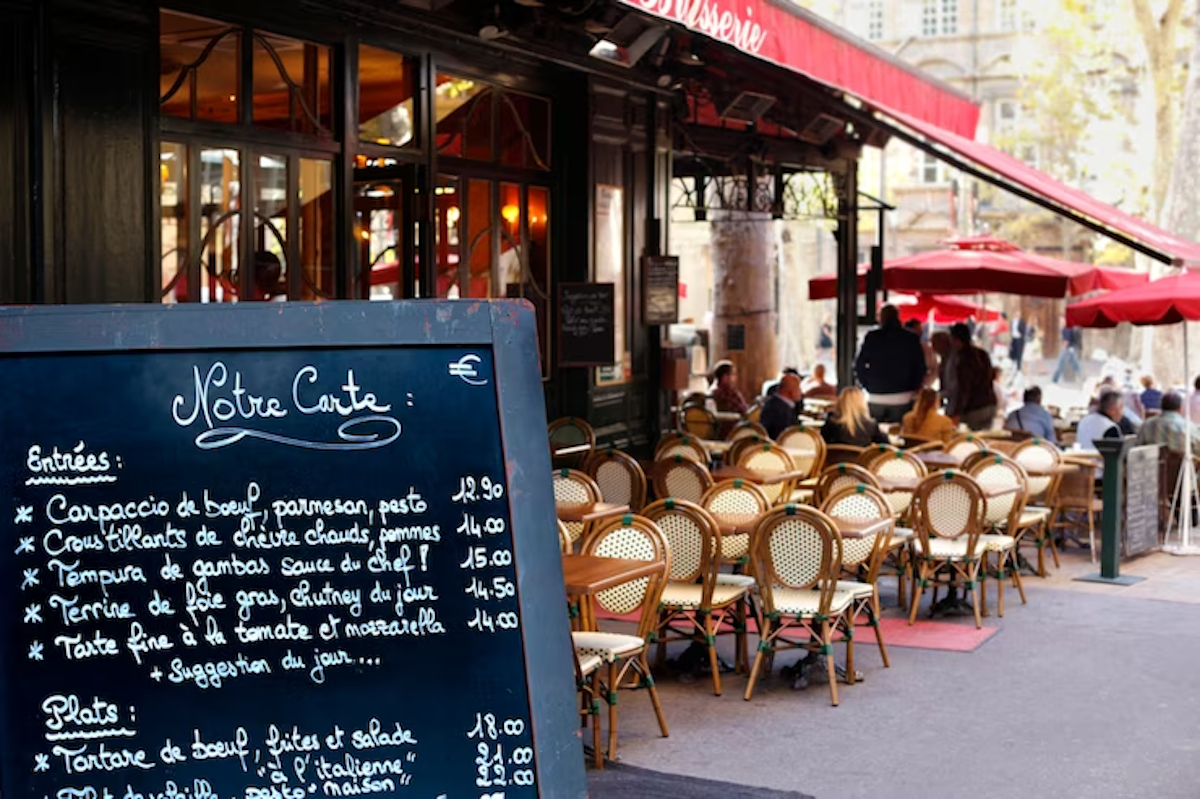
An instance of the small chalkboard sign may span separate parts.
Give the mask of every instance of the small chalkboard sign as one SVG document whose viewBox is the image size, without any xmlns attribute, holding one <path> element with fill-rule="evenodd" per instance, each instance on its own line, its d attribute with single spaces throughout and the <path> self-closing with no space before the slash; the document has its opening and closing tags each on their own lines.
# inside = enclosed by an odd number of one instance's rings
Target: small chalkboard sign
<svg viewBox="0 0 1200 799">
<path fill-rule="evenodd" d="M 614 313 L 615 303 L 614 286 L 610 283 L 564 283 L 559 285 L 559 335 L 558 362 L 560 366 L 607 366 L 616 363 L 614 329 Z"/>
<path fill-rule="evenodd" d="M 6 797 L 101 799 L 315 799 L 350 796 L 490 797 L 585 796 L 571 650 L 554 521 L 547 454 L 532 312 L 525 303 L 500 301 L 39 308 L 0 312 L 0 472 L 11 534 L 0 554 L 1 637 L 0 788 Z"/>
<path fill-rule="evenodd" d="M 679 259 L 675 256 L 647 256 L 642 260 L 644 319 L 646 325 L 674 324 L 678 322 L 679 310 Z"/>
<path fill-rule="evenodd" d="M 1123 552 L 1125 557 L 1132 557 L 1157 548 L 1159 544 L 1159 456 L 1160 448 L 1157 444 L 1131 447 L 1126 454 Z"/>
<path fill-rule="evenodd" d="M 745 324 L 728 324 L 726 328 L 726 349 L 730 352 L 739 352 L 745 350 Z"/>
</svg>

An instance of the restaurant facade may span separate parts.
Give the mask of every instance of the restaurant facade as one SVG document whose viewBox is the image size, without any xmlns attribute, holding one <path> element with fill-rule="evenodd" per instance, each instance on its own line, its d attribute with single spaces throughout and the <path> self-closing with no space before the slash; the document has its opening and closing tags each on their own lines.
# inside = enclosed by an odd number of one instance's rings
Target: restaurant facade
<svg viewBox="0 0 1200 799">
<path fill-rule="evenodd" d="M 458 2 L 441 0 L 251 3 L 228 0 L 180 0 L 167 6 L 129 0 L 0 0 L 0 180 L 12 189 L 0 197 L 0 302 L 13 303 L 166 303 L 361 299 L 526 297 L 537 310 L 548 414 L 586 417 L 605 441 L 633 449 L 652 441 L 668 422 L 673 367 L 660 325 L 646 323 L 643 270 L 646 257 L 670 253 L 669 209 L 673 182 L 700 213 L 738 222 L 751 238 L 757 222 L 786 216 L 790 180 L 817 172 L 828 176 L 830 215 L 837 217 L 839 274 L 852 276 L 859 260 L 857 161 L 864 146 L 881 146 L 893 132 L 872 113 L 881 97 L 923 124 L 969 139 L 978 111 L 967 98 L 787 4 L 639 0 Z M 614 284 L 613 363 L 565 366 L 559 348 L 559 291 L 579 282 Z M 772 325 L 770 308 L 745 307 L 737 288 L 770 265 L 733 258 L 717 292 L 726 291 L 724 324 L 742 327 L 750 346 L 737 350 L 715 341 L 713 354 L 752 359 L 756 334 Z M 839 301 L 838 350 L 849 359 L 858 321 L 854 279 L 845 279 Z"/>
</svg>

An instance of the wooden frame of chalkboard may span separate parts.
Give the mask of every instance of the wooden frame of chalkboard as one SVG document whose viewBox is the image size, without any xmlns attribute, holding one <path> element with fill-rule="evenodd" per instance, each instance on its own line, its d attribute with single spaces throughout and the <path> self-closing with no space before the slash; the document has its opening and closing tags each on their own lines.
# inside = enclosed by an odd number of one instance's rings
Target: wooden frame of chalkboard
<svg viewBox="0 0 1200 799">
<path fill-rule="evenodd" d="M 236 306 L 175 305 L 175 306 L 102 306 L 32 307 L 0 310 L 0 375 L 44 374 L 54 376 L 67 372 L 62 366 L 89 367 L 98 381 L 111 376 L 103 359 L 120 359 L 127 368 L 122 374 L 142 375 L 133 385 L 117 385 L 115 381 L 91 385 L 92 395 L 79 394 L 56 398 L 51 393 L 38 400 L 48 405 L 34 414 L 36 419 L 63 419 L 64 430 L 86 428 L 93 410 L 105 404 L 99 395 L 125 392 L 122 396 L 159 396 L 164 389 L 153 384 L 153 373 L 148 367 L 174 357 L 194 360 L 222 358 L 232 363 L 261 363 L 264 369 L 278 361 L 271 360 L 296 355 L 284 364 L 317 362 L 319 358 L 406 357 L 414 352 L 442 364 L 437 371 L 439 380 L 422 389 L 429 410 L 421 413 L 449 413 L 430 400 L 464 388 L 444 388 L 457 385 L 459 380 L 485 393 L 483 402 L 495 404 L 505 486 L 503 498 L 494 500 L 502 521 L 508 515 L 508 531 L 511 531 L 511 571 L 515 582 L 515 600 L 518 608 L 522 685 L 510 681 L 501 686 L 503 694 L 528 697 L 528 716 L 510 719 L 510 729 L 502 729 L 502 721 L 480 713 L 473 731 L 460 727 L 462 719 L 450 720 L 435 714 L 436 726 L 432 719 L 420 719 L 427 734 L 432 729 L 453 738 L 454 753 L 428 749 L 439 745 L 436 734 L 424 749 L 415 741 L 401 740 L 401 721 L 391 728 L 388 712 L 401 713 L 398 705 L 413 701 L 398 690 L 373 693 L 373 686 L 367 694 L 371 701 L 364 702 L 364 698 L 352 692 L 368 690 L 357 686 L 394 684 L 397 677 L 413 677 L 413 670 L 433 675 L 458 664 L 443 660 L 425 663 L 420 656 L 422 646 L 434 646 L 423 642 L 436 641 L 438 646 L 459 649 L 470 665 L 470 673 L 480 675 L 461 685 L 461 694 L 468 694 L 491 674 L 491 679 L 506 665 L 489 651 L 489 642 L 512 639 L 476 637 L 463 626 L 454 626 L 446 637 L 386 639 L 386 644 L 374 644 L 383 655 L 383 667 L 391 660 L 392 671 L 379 670 L 379 658 L 372 673 L 369 658 L 365 667 L 361 658 L 357 664 L 343 665 L 340 673 L 325 665 L 343 681 L 336 684 L 364 715 L 374 713 L 386 719 L 382 728 L 368 731 L 365 726 L 351 756 L 349 743 L 343 744 L 326 729 L 327 737 L 317 735 L 310 744 L 319 750 L 323 740 L 326 747 L 345 749 L 345 766 L 338 759 L 341 753 L 332 754 L 329 774 L 341 768 L 350 772 L 355 787 L 369 784 L 377 788 L 387 780 L 399 780 L 398 793 L 408 793 L 402 786 L 411 785 L 422 796 L 494 795 L 493 791 L 506 792 L 507 798 L 532 795 L 586 797 L 585 779 L 577 713 L 572 649 L 562 582 L 562 566 L 555 529 L 555 513 L 549 477 L 551 468 L 545 437 L 543 393 L 537 360 L 536 325 L 530 305 L 517 301 L 465 302 L 430 301 L 244 304 Z M 25 487 L 37 483 L 25 475 L 39 462 L 36 459 L 17 462 L 12 453 L 18 451 L 23 458 L 30 441 L 46 444 L 54 435 L 44 427 L 24 431 L 20 414 L 12 414 L 0 427 L 9 434 L 21 432 L 22 440 L 4 451 L 10 456 L 0 460 L 0 478 L 12 491 L 17 515 L 31 514 L 9 526 L 10 540 L 0 555 L 13 579 L 5 581 L 1 589 L 10 611 L 0 616 L 0 785 L 8 796 L 55 795 L 57 788 L 72 786 L 105 785 L 94 794 L 99 799 L 106 796 L 108 786 L 129 784 L 139 796 L 147 790 L 163 791 L 163 780 L 178 781 L 180 794 L 187 788 L 193 797 L 210 788 L 210 796 L 242 795 L 243 791 L 270 790 L 269 778 L 291 779 L 290 769 L 301 779 L 301 757 L 316 757 L 297 753 L 307 751 L 298 733 L 296 739 L 288 738 L 291 728 L 278 719 L 288 744 L 275 743 L 289 754 L 276 762 L 282 762 L 281 771 L 272 772 L 271 758 L 256 761 L 259 764 L 256 777 L 254 763 L 246 764 L 255 750 L 253 739 L 248 746 L 241 736 L 262 736 L 264 727 L 255 705 L 278 705 L 280 686 L 286 678 L 300 681 L 285 684 L 282 696 L 288 709 L 302 714 L 306 705 L 333 705 L 344 699 L 342 694 L 317 695 L 315 669 L 298 673 L 281 670 L 295 667 L 271 660 L 278 675 L 239 677 L 252 662 L 241 658 L 233 667 L 233 676 L 225 675 L 228 684 L 214 686 L 209 681 L 212 675 L 201 675 L 199 671 L 186 673 L 183 681 L 146 679 L 146 668 L 135 669 L 133 649 L 122 635 L 113 635 L 114 657 L 90 660 L 82 664 L 76 660 L 106 653 L 101 651 L 100 639 L 106 640 L 111 628 L 102 623 L 94 631 L 87 626 L 68 627 L 91 636 L 95 632 L 95 644 L 52 644 L 50 628 L 59 621 L 59 611 L 39 606 L 38 613 L 46 617 L 33 619 L 27 605 L 39 590 L 57 588 L 57 582 L 37 588 L 36 571 L 25 569 L 43 554 L 50 556 L 50 546 L 40 539 L 21 537 L 15 549 L 13 544 L 25 529 L 20 523 L 60 522 L 49 511 L 49 504 L 25 510 L 18 493 L 34 491 Z M 515 737 L 509 767 L 525 766 L 524 773 L 533 772 L 536 782 L 508 783 L 507 787 L 473 787 L 465 794 L 461 788 L 462 779 L 475 779 L 475 773 L 490 777 L 491 763 L 480 765 L 483 747 L 491 742 L 497 759 L 504 745 L 504 734 L 522 735 L 514 730 L 522 725 L 528 736 L 518 742 Z M 141 727 L 143 719 L 135 714 L 133 704 L 145 700 L 144 715 L 168 720 L 146 721 L 148 729 L 138 733 L 149 738 L 119 737 L 132 731 L 81 729 L 71 733 L 76 738 L 58 746 L 50 741 L 65 740 L 72 726 L 94 725 Z M 215 443 L 207 441 L 208 447 L 224 446 L 233 440 L 238 466 L 273 445 L 253 437 L 239 438 L 237 436 Z M 287 458 L 310 458 L 309 466 L 297 468 L 313 473 L 314 483 L 329 480 L 333 475 L 322 472 L 318 455 L 307 454 L 321 447 L 276 447 L 272 452 L 286 450 Z M 130 703 L 97 701 L 89 710 L 93 689 L 87 683 L 104 677 L 121 699 Z M 332 795 L 316 776 L 302 778 L 299 788 L 308 798 Z M 203 708 L 206 715 L 198 720 L 190 715 L 178 720 L 178 729 L 170 726 L 165 728 L 171 734 L 164 745 L 161 738 L 163 726 L 176 723 L 173 718 L 182 714 L 178 705 Z M 113 490 L 103 484 L 80 487 L 79 494 L 94 499 L 88 507 L 100 507 L 106 492 Z M 409 750 L 408 762 L 403 759 L 370 761 L 370 753 L 390 751 L 388 747 Z M 182 457 L 170 450 L 179 442 L 162 442 L 162 462 L 151 466 L 166 471 L 173 465 L 173 458 Z M 65 454 L 60 462 L 57 454 L 41 466 L 57 468 L 65 463 L 71 468 L 84 469 L 83 461 Z M 462 538 L 448 529 L 441 537 L 454 545 L 455 568 L 468 569 L 459 563 Z M 143 564 L 148 574 L 152 565 L 156 573 L 150 579 L 155 588 L 164 587 L 152 581 L 158 577 L 158 567 L 163 564 L 163 550 L 153 551 L 154 556 Z M 141 417 L 129 421 L 128 435 L 151 436 L 140 430 L 156 423 Z M 350 394 L 363 408 L 384 398 L 364 393 L 358 385 Z M 224 743 L 207 743 L 196 749 L 190 736 L 193 730 L 198 739 L 203 726 L 205 739 L 216 738 L 224 730 Z M 83 715 L 77 706 L 52 705 L 74 689 L 83 705 Z M 465 357 L 447 361 L 443 356 L 446 351 L 452 357 L 466 347 L 486 357 L 472 362 Z M 406 481 L 412 478 L 391 472 L 356 475 L 355 479 L 379 481 L 382 476 Z M 130 766 L 125 755 L 115 754 L 139 748 L 151 766 L 134 762 Z M 231 695 L 225 690 L 250 691 L 250 700 L 229 708 Z M 98 585 L 84 583 L 71 589 L 58 588 L 63 594 L 83 594 L 90 587 L 95 594 Z M 344 441 L 361 443 L 372 437 L 363 432 L 341 434 Z M 193 782 L 198 770 L 197 750 L 207 755 L 201 775 L 212 779 Z M 51 583 L 51 574 L 57 568 L 61 582 L 64 565 L 41 569 L 44 583 Z M 76 386 L 78 375 L 41 388 L 49 392 L 54 386 Z M 58 483 L 45 491 L 57 491 L 76 497 L 73 489 L 59 488 L 73 483 Z M 464 493 L 468 478 L 451 475 L 455 468 L 446 468 L 443 476 L 462 481 Z M 29 639 L 34 636 L 48 638 L 36 653 Z M 195 657 L 199 649 L 175 649 L 171 654 Z M 201 395 L 200 372 L 196 373 L 196 408 L 198 413 Z M 414 763 L 438 764 L 437 769 L 421 771 Z M 127 586 L 113 586 L 113 597 L 120 598 Z M 81 560 L 90 554 L 77 549 L 69 556 Z M 414 683 L 427 694 L 431 689 L 424 679 Z M 411 451 L 401 456 L 399 451 L 385 458 L 413 458 Z M 108 603 L 108 590 L 105 590 L 105 612 L 117 612 Z M 169 430 L 173 408 L 160 429 Z M 66 751 L 77 745 L 83 755 L 71 755 Z M 112 669 L 129 680 L 110 679 Z M 235 677 L 246 682 L 247 688 L 234 687 Z M 259 754 L 268 749 L 269 736 L 264 737 Z M 328 386 L 335 387 L 341 381 L 336 372 Z M 103 434 L 112 437 L 106 415 Z M 290 398 L 297 403 L 294 412 L 301 404 L 296 400 L 294 381 Z M 22 409 L 9 400 L 8 412 Z M 147 659 L 158 653 L 152 649 L 142 652 Z M 444 696 L 446 708 L 455 700 L 453 696 Z M 128 554 L 131 563 L 142 557 L 140 554 Z M 347 380 L 352 387 L 357 379 L 352 372 Z M 207 432 L 196 437 L 197 450 Z M 467 603 L 468 600 L 450 597 L 449 602 Z M 263 788 L 252 788 L 245 783 L 267 784 Z M 31 398 L 29 391 L 9 393 Z M 447 426 L 462 422 L 451 418 L 445 420 Z M 49 690 L 56 693 L 43 701 L 43 693 Z M 204 570 L 195 571 L 199 561 L 190 561 L 197 576 Z M 68 625 L 67 612 L 62 610 L 62 623 Z M 442 696 L 429 700 L 443 706 Z M 229 383 L 233 384 L 233 366 L 229 369 Z M 433 380 L 432 371 L 419 378 Z M 166 688 L 167 681 L 184 684 Z M 255 720 L 240 726 L 245 716 Z M 282 393 L 280 401 L 286 404 L 289 398 Z M 396 422 L 396 437 L 400 435 L 400 423 Z M 130 631 L 130 622 L 118 622 Z M 373 452 L 388 452 L 379 445 Z M 295 413 L 291 421 L 304 421 Z M 257 373 L 248 369 L 247 380 Z M 167 551 L 168 566 L 174 553 Z M 335 690 L 322 684 L 321 691 Z M 460 744 L 463 757 L 456 759 Z M 55 738 L 47 730 L 59 730 Z M 268 408 L 260 401 L 258 411 Z M 225 408 L 232 416 L 234 405 Z M 299 618 L 301 605 L 294 605 Z M 174 425 L 183 424 L 176 415 Z M 495 652 L 505 646 L 497 642 Z M 197 545 L 204 533 L 197 533 Z M 46 553 L 36 552 L 40 544 Z M 322 665 L 322 681 L 327 677 Z M 145 604 L 136 605 L 143 613 Z M 463 511 L 464 527 L 468 515 Z M 177 554 L 176 560 L 188 561 Z M 29 712 L 31 708 L 40 708 L 38 712 Z M 187 618 L 179 607 L 180 617 Z M 190 582 L 193 572 L 186 573 Z M 169 538 L 171 524 L 165 534 Z"/>
<path fill-rule="evenodd" d="M 610 283 L 559 283 L 558 288 L 558 304 L 556 329 L 558 333 L 558 365 L 564 367 L 579 367 L 610 366 L 618 362 L 615 344 L 615 294 L 614 285 Z M 588 309 L 578 309 L 578 296 L 587 295 Z"/>
</svg>

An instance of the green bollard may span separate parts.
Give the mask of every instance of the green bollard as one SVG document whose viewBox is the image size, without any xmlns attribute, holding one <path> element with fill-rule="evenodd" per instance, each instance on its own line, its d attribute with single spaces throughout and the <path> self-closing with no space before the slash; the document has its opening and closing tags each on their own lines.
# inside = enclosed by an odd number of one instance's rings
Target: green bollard
<svg viewBox="0 0 1200 799">
<path fill-rule="evenodd" d="M 1116 585 L 1131 585 L 1142 581 L 1146 578 L 1120 574 L 1120 533 L 1123 515 L 1124 457 L 1132 442 L 1130 438 L 1098 439 L 1093 443 L 1104 459 L 1104 473 L 1102 487 L 1103 510 L 1102 515 L 1100 572 L 1076 578 L 1080 581 L 1105 583 Z"/>
</svg>

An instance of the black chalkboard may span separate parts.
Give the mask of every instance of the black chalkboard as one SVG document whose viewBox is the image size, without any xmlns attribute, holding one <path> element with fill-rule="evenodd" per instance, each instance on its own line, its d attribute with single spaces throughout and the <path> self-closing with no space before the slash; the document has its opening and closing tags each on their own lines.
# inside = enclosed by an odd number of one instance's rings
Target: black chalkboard
<svg viewBox="0 0 1200 799">
<path fill-rule="evenodd" d="M 679 308 L 679 260 L 677 256 L 647 256 L 642 260 L 643 286 L 644 322 L 649 325 L 674 324 L 678 322 Z"/>
<path fill-rule="evenodd" d="M 559 335 L 558 362 L 560 366 L 606 366 L 616 363 L 614 329 L 614 286 L 610 283 L 565 283 L 559 285 Z"/>
<path fill-rule="evenodd" d="M 1160 448 L 1157 444 L 1131 447 L 1127 452 L 1124 471 L 1125 481 L 1123 555 L 1130 558 L 1159 547 L 1159 456 Z"/>
<path fill-rule="evenodd" d="M 72 799 L 304 799 L 341 796 L 487 797 L 584 796 L 568 629 L 554 521 L 532 312 L 525 303 L 298 303 L 232 307 L 30 309 L 1 313 L 0 465 L 11 524 L 3 549 L 0 745 L 5 796 Z"/>
</svg>

